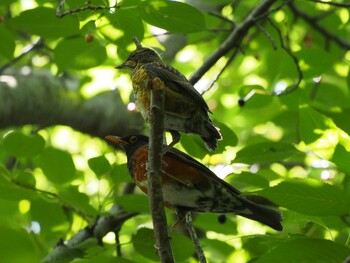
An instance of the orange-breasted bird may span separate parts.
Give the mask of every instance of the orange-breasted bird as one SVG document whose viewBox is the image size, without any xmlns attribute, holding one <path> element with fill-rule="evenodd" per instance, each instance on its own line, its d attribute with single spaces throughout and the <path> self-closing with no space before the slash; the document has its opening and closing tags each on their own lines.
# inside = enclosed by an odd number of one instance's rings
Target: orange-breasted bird
<svg viewBox="0 0 350 263">
<path fill-rule="evenodd" d="M 180 132 L 200 135 L 209 151 L 217 149 L 217 141 L 222 138 L 220 132 L 213 124 L 207 113 L 211 113 L 206 103 L 200 94 L 186 78 L 186 77 L 174 68 L 164 63 L 158 54 L 152 49 L 139 46 L 136 50 L 132 52 L 125 62 L 115 68 L 132 70 L 132 82 L 135 99 L 137 106 L 145 120 L 148 120 L 148 114 L 150 107 L 150 101 L 152 85 L 158 82 L 152 81 L 156 79 L 165 87 L 165 98 L 164 109 L 165 113 L 164 128 L 172 133 L 173 140 L 172 145 L 176 144 L 180 139 Z"/>
<path fill-rule="evenodd" d="M 212 171 L 205 166 L 188 155 L 174 148 L 172 148 L 163 155 L 162 176 L 162 189 L 165 206 L 181 211 L 224 213 L 233 213 L 262 223 L 276 230 L 282 231 L 281 221 L 282 221 L 281 213 L 276 209 L 257 202 L 247 196 L 243 196 L 241 192 L 215 175 Z M 126 152 L 128 169 L 132 177 L 136 184 L 143 192 L 147 194 L 147 173 L 146 166 L 148 159 L 148 137 L 141 135 L 134 135 L 125 137 L 109 136 L 105 137 L 116 149 L 122 149 Z"/>
</svg>

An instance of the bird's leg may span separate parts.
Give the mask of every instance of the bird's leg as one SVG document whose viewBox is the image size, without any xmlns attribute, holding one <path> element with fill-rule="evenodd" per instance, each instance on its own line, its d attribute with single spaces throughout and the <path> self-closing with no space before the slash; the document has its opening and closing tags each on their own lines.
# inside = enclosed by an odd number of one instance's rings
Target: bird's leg
<svg viewBox="0 0 350 263">
<path fill-rule="evenodd" d="M 169 130 L 169 131 L 171 134 L 172 138 L 172 142 L 163 149 L 161 154 L 163 155 L 168 151 L 176 144 L 180 141 L 181 136 L 179 132 L 173 130 Z"/>
<path fill-rule="evenodd" d="M 196 232 L 195 228 L 193 226 L 192 221 L 192 217 L 191 212 L 186 212 L 185 215 L 186 222 L 185 224 L 187 229 L 189 233 L 193 243 L 195 247 L 196 252 L 200 263 L 206 263 L 207 261 L 203 250 L 200 244 L 199 239 Z"/>
<path fill-rule="evenodd" d="M 169 234 L 173 231 L 175 227 L 185 219 L 185 215 L 187 214 L 187 210 L 186 213 L 184 210 L 176 209 L 175 210 L 176 213 L 177 219 L 173 225 L 169 228 L 168 233 Z"/>
</svg>

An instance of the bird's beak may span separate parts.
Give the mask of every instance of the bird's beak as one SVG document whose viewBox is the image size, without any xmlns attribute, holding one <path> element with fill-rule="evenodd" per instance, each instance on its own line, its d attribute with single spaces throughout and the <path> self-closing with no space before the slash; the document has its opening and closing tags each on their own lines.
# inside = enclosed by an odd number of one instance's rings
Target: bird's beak
<svg viewBox="0 0 350 263">
<path fill-rule="evenodd" d="M 126 61 L 119 65 L 114 68 L 119 69 L 127 69 L 132 70 L 136 67 L 136 63 L 134 61 L 127 59 Z"/>
<path fill-rule="evenodd" d="M 126 140 L 125 142 L 121 137 L 109 135 L 104 138 L 110 143 L 115 146 L 119 146 L 120 148 L 124 149 L 127 144 Z"/>
<path fill-rule="evenodd" d="M 115 67 L 116 69 L 120 69 L 127 68 L 126 62 L 123 63 Z"/>
</svg>

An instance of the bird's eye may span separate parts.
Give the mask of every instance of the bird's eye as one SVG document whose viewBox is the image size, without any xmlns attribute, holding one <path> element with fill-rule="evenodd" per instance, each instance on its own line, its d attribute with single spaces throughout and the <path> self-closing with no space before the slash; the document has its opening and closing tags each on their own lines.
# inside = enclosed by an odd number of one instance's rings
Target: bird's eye
<svg viewBox="0 0 350 263">
<path fill-rule="evenodd" d="M 137 141 L 137 137 L 135 136 L 131 136 L 130 138 L 130 142 L 133 143 Z"/>
</svg>

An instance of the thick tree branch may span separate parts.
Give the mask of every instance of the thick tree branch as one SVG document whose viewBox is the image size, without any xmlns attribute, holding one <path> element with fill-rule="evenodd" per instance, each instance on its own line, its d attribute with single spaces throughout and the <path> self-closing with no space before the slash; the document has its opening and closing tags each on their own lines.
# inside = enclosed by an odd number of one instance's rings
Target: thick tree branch
<svg viewBox="0 0 350 263">
<path fill-rule="evenodd" d="M 250 28 L 254 25 L 257 20 L 262 18 L 266 13 L 267 15 L 269 8 L 277 1 L 273 0 L 263 0 L 258 4 L 246 18 L 242 23 L 236 25 L 233 31 L 228 37 L 214 53 L 210 55 L 200 68 L 193 74 L 189 80 L 193 85 L 215 64 L 221 57 L 225 55 L 231 50 L 240 46 L 243 39 L 247 34 Z"/>
<path fill-rule="evenodd" d="M 118 91 L 110 91 L 104 92 L 90 99 L 85 99 L 80 96 L 78 92 L 73 91 L 68 88 L 63 87 L 62 82 L 55 78 L 48 72 L 43 71 L 38 72 L 34 72 L 28 75 L 17 74 L 13 75 L 4 75 L 0 77 L 0 128 L 7 128 L 15 126 L 20 126 L 28 124 L 36 125 L 41 128 L 53 125 L 66 125 L 84 133 L 103 138 L 109 134 L 124 135 L 142 133 L 144 123 L 140 114 L 128 111 L 126 107 L 122 101 Z"/>
<path fill-rule="evenodd" d="M 88 240 L 96 239 L 96 243 L 100 244 L 102 238 L 108 233 L 120 229 L 123 223 L 138 214 L 135 212 L 125 212 L 121 210 L 116 206 L 109 212 L 113 212 L 113 214 L 109 216 L 103 216 L 97 219 L 97 221 L 92 225 L 83 229 L 77 233 L 69 240 L 65 242 L 61 241 L 54 249 L 50 254 L 43 259 L 41 263 L 53 263 L 70 262 L 76 258 L 81 258 L 84 256 L 85 252 L 83 247 L 79 247 L 79 245 Z"/>
<path fill-rule="evenodd" d="M 170 243 L 170 239 L 168 235 L 168 230 L 166 218 L 164 210 L 164 204 L 162 190 L 162 155 L 163 145 L 164 123 L 164 84 L 157 78 L 152 80 L 151 100 L 150 111 L 150 134 L 148 168 L 148 195 L 151 211 L 157 250 L 161 261 L 169 263 L 174 262 L 172 250 Z"/>
<path fill-rule="evenodd" d="M 318 20 L 312 17 L 305 12 L 299 9 L 293 2 L 289 3 L 289 6 L 295 17 L 300 17 L 312 27 L 316 30 L 320 32 L 325 38 L 333 41 L 342 48 L 346 50 L 350 50 L 350 42 L 348 42 L 337 35 L 329 31 L 325 28 L 317 23 Z"/>
</svg>

